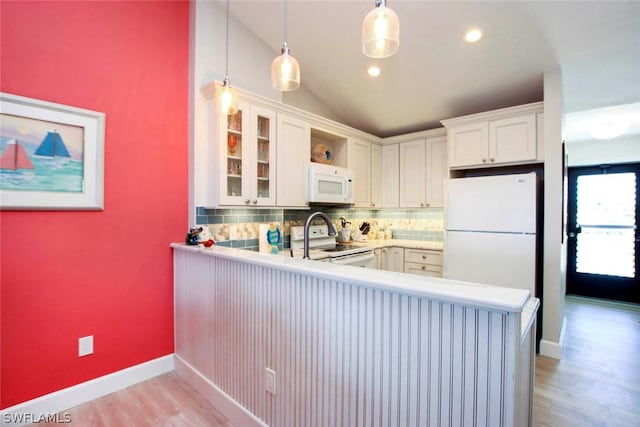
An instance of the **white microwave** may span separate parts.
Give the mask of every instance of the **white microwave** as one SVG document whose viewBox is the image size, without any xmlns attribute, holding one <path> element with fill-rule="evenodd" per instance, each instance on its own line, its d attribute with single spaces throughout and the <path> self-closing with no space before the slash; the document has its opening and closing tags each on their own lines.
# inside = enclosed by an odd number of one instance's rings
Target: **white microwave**
<svg viewBox="0 0 640 427">
<path fill-rule="evenodd" d="M 354 204 L 353 183 L 353 171 L 348 169 L 319 163 L 311 162 L 309 166 L 309 202 L 313 204 Z"/>
</svg>

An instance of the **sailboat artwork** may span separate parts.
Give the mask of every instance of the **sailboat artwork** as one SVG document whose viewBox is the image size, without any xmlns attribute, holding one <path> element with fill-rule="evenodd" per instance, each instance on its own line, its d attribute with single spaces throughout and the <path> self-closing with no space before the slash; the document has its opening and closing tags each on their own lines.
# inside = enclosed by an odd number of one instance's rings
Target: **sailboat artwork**
<svg viewBox="0 0 640 427">
<path fill-rule="evenodd" d="M 0 114 L 0 190 L 60 192 L 83 192 L 84 164 L 83 160 L 84 150 L 84 132 L 82 127 L 4 114 Z"/>
<path fill-rule="evenodd" d="M 0 211 L 41 209 L 48 210 L 104 210 L 104 167 L 105 113 L 43 100 L 26 97 L 0 91 Z"/>
<path fill-rule="evenodd" d="M 70 155 L 60 135 L 56 130 L 53 130 L 48 132 L 42 142 L 36 150 L 33 156 L 37 156 L 44 160 L 52 167 L 59 167 L 65 164 L 67 164 L 70 159 Z"/>
<path fill-rule="evenodd" d="M 0 170 L 3 175 L 6 175 L 6 179 L 14 183 L 20 183 L 27 179 L 33 177 L 34 173 L 33 171 L 34 167 L 28 155 L 20 143 L 16 139 L 7 141 L 7 147 L 0 157 Z"/>
</svg>

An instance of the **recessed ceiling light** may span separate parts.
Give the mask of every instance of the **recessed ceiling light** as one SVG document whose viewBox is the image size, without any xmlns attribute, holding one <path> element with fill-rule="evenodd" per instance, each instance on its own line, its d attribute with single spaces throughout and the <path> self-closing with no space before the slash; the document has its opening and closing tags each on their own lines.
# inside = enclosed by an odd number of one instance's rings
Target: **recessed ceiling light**
<svg viewBox="0 0 640 427">
<path fill-rule="evenodd" d="M 371 66 L 367 71 L 370 76 L 372 77 L 376 77 L 380 75 L 381 73 L 381 71 L 379 67 L 375 66 Z"/>
<path fill-rule="evenodd" d="M 470 43 L 476 42 L 481 39 L 482 35 L 483 35 L 481 30 L 477 29 L 470 29 L 465 35 L 465 40 L 468 42 L 472 42 Z"/>
</svg>

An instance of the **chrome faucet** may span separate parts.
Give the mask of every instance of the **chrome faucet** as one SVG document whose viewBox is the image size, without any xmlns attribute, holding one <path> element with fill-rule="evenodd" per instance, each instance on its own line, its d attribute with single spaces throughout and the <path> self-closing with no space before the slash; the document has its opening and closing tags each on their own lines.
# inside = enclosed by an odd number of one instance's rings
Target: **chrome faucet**
<svg viewBox="0 0 640 427">
<path fill-rule="evenodd" d="M 315 212 L 308 217 L 305 224 L 304 229 L 304 238 L 303 255 L 303 259 L 310 259 L 309 252 L 309 228 L 312 222 L 315 217 L 319 217 L 324 220 L 328 227 L 328 236 L 335 236 L 337 233 L 335 228 L 326 214 L 322 212 Z"/>
</svg>

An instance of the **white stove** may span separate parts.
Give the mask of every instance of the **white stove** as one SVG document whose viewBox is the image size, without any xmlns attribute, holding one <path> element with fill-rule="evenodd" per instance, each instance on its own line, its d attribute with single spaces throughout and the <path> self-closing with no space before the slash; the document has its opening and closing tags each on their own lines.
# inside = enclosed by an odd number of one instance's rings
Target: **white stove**
<svg viewBox="0 0 640 427">
<path fill-rule="evenodd" d="M 338 264 L 374 268 L 374 256 L 373 249 L 363 244 L 353 243 L 345 244 L 336 242 L 335 236 L 328 236 L 328 226 L 325 224 L 321 225 L 313 225 L 309 227 L 309 249 L 321 250 L 326 252 L 330 262 Z M 304 226 L 293 226 L 291 229 L 291 249 L 304 249 Z"/>
</svg>

